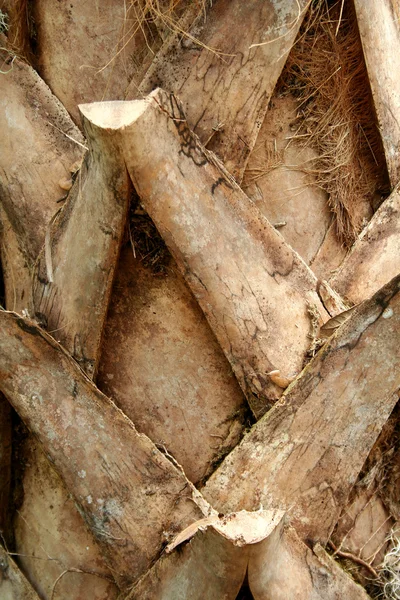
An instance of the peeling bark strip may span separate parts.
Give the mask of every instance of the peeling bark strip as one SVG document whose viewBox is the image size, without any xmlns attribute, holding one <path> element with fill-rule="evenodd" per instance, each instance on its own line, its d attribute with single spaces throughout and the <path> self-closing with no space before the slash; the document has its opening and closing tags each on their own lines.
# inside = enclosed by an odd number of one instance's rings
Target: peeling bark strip
<svg viewBox="0 0 400 600">
<path fill-rule="evenodd" d="M 266 373 L 278 369 L 286 377 L 300 371 L 309 343 L 310 321 L 307 312 L 307 301 L 314 303 L 325 318 L 325 313 L 316 291 L 317 279 L 300 258 L 261 214 L 213 155 L 204 149 L 188 128 L 181 108 L 174 96 L 157 89 L 146 100 L 127 102 L 122 113 L 120 103 L 100 103 L 81 106 L 81 111 L 100 126 L 114 120 L 125 126 L 123 140 L 125 162 L 144 206 L 164 238 L 197 299 L 251 404 L 254 413 L 259 416 L 266 409 L 266 403 L 281 396 L 281 390 L 270 381 Z"/>
<path fill-rule="evenodd" d="M 204 496 L 221 512 L 231 512 L 243 509 L 252 510 L 262 504 L 264 508 L 280 507 L 287 510 L 298 531 L 305 538 L 326 541 L 339 516 L 341 510 L 368 454 L 397 400 L 400 383 L 400 274 L 355 311 L 310 363 L 276 406 L 261 420 L 232 452 L 203 488 Z"/>
<path fill-rule="evenodd" d="M 67 201 L 59 216 L 51 226 L 49 234 L 50 239 L 41 253 L 33 285 L 33 296 L 35 315 L 80 364 L 89 376 L 94 377 L 96 373 L 102 332 L 110 295 L 113 278 L 125 225 L 130 196 L 130 181 L 120 149 L 120 132 L 111 122 L 106 128 L 98 127 L 83 116 L 83 124 L 90 151 L 76 179 Z"/>
<path fill-rule="evenodd" d="M 138 434 L 131 422 L 108 398 L 101 394 L 67 354 L 50 336 L 18 315 L 0 311 L 0 389 L 7 397 L 31 431 L 39 438 L 49 459 L 55 466 L 75 500 L 86 522 L 102 548 L 107 561 L 120 586 L 132 583 L 147 570 L 160 552 L 166 534 L 179 531 L 193 521 L 203 517 L 185 477 L 156 448 L 146 436 Z"/>
<path fill-rule="evenodd" d="M 400 191 L 398 187 L 392 193 L 390 197 L 385 200 L 361 234 L 343 263 L 329 283 L 344 297 L 356 304 L 368 298 L 400 272 Z"/>
<path fill-rule="evenodd" d="M 33 69 L 18 59 L 14 59 L 12 69 L 6 74 L 1 75 L 0 114 L 0 128 L 2 135 L 0 158 L 0 202 L 8 223 L 1 234 L 1 258 L 5 267 L 5 282 L 7 301 L 13 304 L 7 308 L 19 311 L 28 307 L 29 289 L 26 285 L 34 263 L 44 243 L 46 227 L 52 217 L 59 208 L 57 202 L 64 194 L 58 183 L 60 179 L 70 175 L 69 168 L 84 152 L 82 135 L 74 125 L 65 109 Z M 15 253 L 19 258 L 24 277 L 15 269 Z"/>
<path fill-rule="evenodd" d="M 126 98 L 133 99 L 147 94 L 157 87 L 162 87 L 179 95 L 191 126 L 205 145 L 213 137 L 209 147 L 220 156 L 229 171 L 240 181 L 250 152 L 253 146 L 267 110 L 270 98 L 303 19 L 309 0 L 268 0 L 253 0 L 244 2 L 240 0 L 219 0 L 208 10 L 206 20 L 202 10 L 188 33 L 201 42 L 202 46 L 195 43 L 187 37 L 177 34 L 173 43 L 169 39 L 154 60 L 139 89 L 132 85 L 128 90 Z"/>
<path fill-rule="evenodd" d="M 4 550 L 0 544 L 0 597 L 5 600 L 40 600 L 39 596 L 36 593 L 11 557 Z"/>
<path fill-rule="evenodd" d="M 354 0 L 362 44 L 381 134 L 391 183 L 394 187 L 400 180 L 400 81 L 399 77 L 400 69 L 400 12 L 397 0 Z"/>
</svg>

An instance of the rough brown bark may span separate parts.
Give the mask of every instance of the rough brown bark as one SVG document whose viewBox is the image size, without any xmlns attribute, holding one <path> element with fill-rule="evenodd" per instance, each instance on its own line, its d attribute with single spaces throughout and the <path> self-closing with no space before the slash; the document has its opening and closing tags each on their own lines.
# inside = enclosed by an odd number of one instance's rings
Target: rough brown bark
<svg viewBox="0 0 400 600">
<path fill-rule="evenodd" d="M 35 261 L 44 243 L 47 224 L 59 208 L 58 200 L 65 194 L 58 184 L 60 180 L 70 176 L 69 167 L 82 156 L 83 148 L 71 139 L 83 144 L 83 138 L 70 119 L 64 107 L 60 104 L 34 70 L 16 58 L 9 73 L 1 75 L 0 126 L 4 133 L 0 158 L 0 190 L 1 204 L 8 223 L 2 229 L 1 259 L 5 267 L 5 287 L 8 307 L 20 312 L 29 307 L 30 290 L 26 288 Z M 14 252 L 19 255 L 19 261 L 24 272 L 21 277 L 14 263 Z"/>
<path fill-rule="evenodd" d="M 353 581 L 318 544 L 312 550 L 299 539 L 294 529 L 286 526 L 283 520 L 266 539 L 253 545 L 238 548 L 209 530 L 205 533 L 197 535 L 180 553 L 159 561 L 133 589 L 126 597 L 126 600 L 174 600 L 179 597 L 194 600 L 221 598 L 228 600 L 234 600 L 247 570 L 248 582 L 254 600 L 335 600 L 339 599 L 354 600 L 367 600 L 369 597 L 362 588 Z"/>
<path fill-rule="evenodd" d="M 156 87 L 162 87 L 177 94 L 182 102 L 191 126 L 204 144 L 210 139 L 209 146 L 224 162 L 227 169 L 240 181 L 248 158 L 267 110 L 269 100 L 303 19 L 308 0 L 281 2 L 277 0 L 253 0 L 249 2 L 238 0 L 220 0 L 208 10 L 206 20 L 202 11 L 188 33 L 201 42 L 200 46 L 184 36 L 177 34 L 174 40 L 168 40 L 154 60 L 138 90 L 135 84 L 129 88 L 126 96 L 128 100 L 148 94 Z"/>
<path fill-rule="evenodd" d="M 48 457 L 53 463 L 73 495 L 82 515 L 103 550 L 114 576 L 121 586 L 131 583 L 146 571 L 159 553 L 165 535 L 183 528 L 204 515 L 197 506 L 198 500 L 184 475 L 171 464 L 144 435 L 139 435 L 130 421 L 110 400 L 100 393 L 63 349 L 39 328 L 15 314 L 0 311 L 0 387 L 29 428 L 40 440 Z"/>
<path fill-rule="evenodd" d="M 264 508 L 286 508 L 301 537 L 326 542 L 339 516 L 340 512 L 368 454 L 397 400 L 400 383 L 400 351 L 398 342 L 400 330 L 400 274 L 356 310 L 306 367 L 297 380 L 274 407 L 252 430 L 226 459 L 208 481 L 203 491 L 206 498 L 220 511 L 255 510 L 261 502 Z"/>
<path fill-rule="evenodd" d="M 148 28 L 144 25 L 141 30 L 138 24 L 135 8 L 122 0 L 96 0 L 95 4 L 83 2 L 69 3 L 56 3 L 51 0 L 36 0 L 31 7 L 36 26 L 37 63 L 40 74 L 80 127 L 80 116 L 78 108 L 79 103 L 112 99 L 116 100 L 123 99 L 127 87 L 137 69 L 138 58 L 145 55 L 146 41 L 142 31 Z"/>
<path fill-rule="evenodd" d="M 356 304 L 368 298 L 400 272 L 400 192 L 397 187 L 389 197 L 385 200 L 361 234 L 343 263 L 329 283 L 344 297 Z"/>
<path fill-rule="evenodd" d="M 250 589 L 255 600 L 336 600 L 340 599 L 353 600 L 368 600 L 368 596 L 361 586 L 357 585 L 353 580 L 325 551 L 318 543 L 312 550 L 300 540 L 294 529 L 287 527 L 282 523 L 269 537 L 253 548 L 248 569 L 248 576 Z"/>
<path fill-rule="evenodd" d="M 248 398 L 254 413 L 258 416 L 264 412 L 269 402 L 280 396 L 281 390 L 269 379 L 268 372 L 279 369 L 285 376 L 299 372 L 309 345 L 310 320 L 307 311 L 308 303 L 312 303 L 320 313 L 322 322 L 327 316 L 316 291 L 318 281 L 304 263 L 256 208 L 213 155 L 205 150 L 188 128 L 181 109 L 173 96 L 158 89 L 145 100 L 126 103 L 118 125 L 125 126 L 123 142 L 125 160 L 132 180 L 144 205 L 170 249 L 205 314 L 243 389 Z M 81 110 L 100 126 L 117 117 L 121 105 L 112 103 L 84 105 Z"/>
<path fill-rule="evenodd" d="M 400 81 L 398 75 L 400 71 L 400 56 L 398 50 L 400 46 L 400 11 L 396 0 L 381 0 L 377 2 L 373 0 L 355 0 L 355 6 L 362 44 L 381 134 L 390 178 L 393 187 L 400 181 Z"/>
<path fill-rule="evenodd" d="M 288 517 L 303 539 L 326 542 L 349 492 L 373 444 L 398 397 L 400 353 L 398 347 L 400 324 L 400 275 L 358 309 L 321 350 L 275 407 L 257 423 L 209 480 L 202 493 L 221 512 L 242 509 L 255 510 L 260 506 L 286 508 Z M 321 548 L 315 547 L 316 559 L 295 534 L 277 529 L 255 549 L 249 563 L 249 576 L 254 575 L 252 591 L 256 600 L 273 600 L 291 597 L 313 599 L 334 597 L 368 598 L 364 591 L 346 578 L 345 574 L 328 558 Z M 195 538 L 180 554 L 162 558 L 134 589 L 128 599 L 162 598 L 160 581 L 179 581 L 179 572 L 188 568 L 194 556 L 201 552 L 208 556 L 214 550 L 205 538 Z M 281 575 L 290 560 L 292 578 Z M 196 582 L 196 571 L 192 568 L 193 580 L 184 582 L 187 587 Z M 326 578 L 327 569 L 331 570 L 332 580 Z M 381 370 L 374 368 L 376 364 L 383 365 Z M 387 357 L 384 365 L 381 356 Z"/>
<path fill-rule="evenodd" d="M 280 96 L 279 92 L 275 92 L 272 98 L 253 150 L 248 161 L 242 185 L 243 190 L 267 218 L 279 231 L 287 243 L 302 257 L 308 266 L 313 262 L 325 241 L 328 230 L 332 221 L 332 213 L 329 208 L 327 193 L 316 185 L 316 176 L 310 172 L 317 156 L 316 151 L 303 145 L 296 139 L 292 124 L 296 122 L 298 101 L 291 95 Z M 324 272 L 320 269 L 316 275 L 320 278 L 328 278 L 329 269 Z M 331 247 L 330 255 L 332 262 L 331 269 L 337 266 L 334 262 L 335 253 Z M 337 252 L 341 245 L 336 242 Z"/>
<path fill-rule="evenodd" d="M 40 255 L 33 283 L 34 314 L 79 363 L 88 375 L 93 378 L 96 374 L 102 333 L 122 238 L 124 233 L 130 198 L 130 181 L 120 149 L 120 133 L 111 123 L 109 128 L 98 127 L 83 117 L 83 125 L 90 151 L 78 174 L 64 207 L 48 231 L 50 240 Z"/>
<path fill-rule="evenodd" d="M 11 408 L 6 398 L 0 392 L 0 534 L 7 540 L 11 523 L 8 518 L 11 469 Z"/>
<path fill-rule="evenodd" d="M 104 393 L 113 399 L 134 424 L 138 431 L 145 433 L 155 443 L 163 444 L 182 466 L 189 480 L 196 484 L 213 471 L 213 463 L 235 446 L 242 432 L 246 402 L 229 365 L 196 302 L 171 259 L 167 269 L 167 275 L 157 277 L 137 259 L 133 257 L 132 248 L 126 247 L 121 254 L 105 331 L 97 384 Z"/>
</svg>

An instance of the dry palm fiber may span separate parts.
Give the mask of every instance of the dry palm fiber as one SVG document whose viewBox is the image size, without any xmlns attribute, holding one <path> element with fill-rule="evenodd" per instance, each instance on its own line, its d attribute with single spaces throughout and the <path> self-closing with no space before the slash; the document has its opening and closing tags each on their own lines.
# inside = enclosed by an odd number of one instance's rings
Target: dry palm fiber
<svg viewBox="0 0 400 600">
<path fill-rule="evenodd" d="M 316 183 L 328 192 L 330 205 L 336 217 L 337 233 L 341 242 L 348 247 L 353 243 L 357 235 L 379 205 L 384 194 L 388 193 L 388 179 L 384 156 L 378 129 L 354 11 L 351 3 L 347 0 L 331 3 L 324 0 L 315 0 L 311 5 L 297 40 L 288 59 L 280 84 L 279 93 L 292 93 L 298 100 L 298 121 L 295 126 L 297 140 L 316 149 L 319 157 L 306 165 L 306 170 L 316 176 Z"/>
</svg>

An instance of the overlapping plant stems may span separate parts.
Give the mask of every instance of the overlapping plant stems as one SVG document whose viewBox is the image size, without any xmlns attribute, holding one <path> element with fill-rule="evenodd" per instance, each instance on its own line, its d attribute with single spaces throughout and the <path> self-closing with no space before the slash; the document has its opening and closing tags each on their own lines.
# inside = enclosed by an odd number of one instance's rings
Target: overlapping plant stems
<svg viewBox="0 0 400 600">
<path fill-rule="evenodd" d="M 341 1 L 328 9 L 324 1 L 318 0 L 310 9 L 288 60 L 282 79 L 281 91 L 291 93 L 299 99 L 298 114 L 300 121 L 296 126 L 295 137 L 299 136 L 298 141 L 317 149 L 319 157 L 306 165 L 306 169 L 316 176 L 316 183 L 328 192 L 330 205 L 336 217 L 337 233 L 341 242 L 349 247 L 379 204 L 382 194 L 388 191 L 388 179 L 381 142 L 376 124 L 370 89 L 355 17 L 352 8 L 346 2 L 341 15 Z"/>
</svg>

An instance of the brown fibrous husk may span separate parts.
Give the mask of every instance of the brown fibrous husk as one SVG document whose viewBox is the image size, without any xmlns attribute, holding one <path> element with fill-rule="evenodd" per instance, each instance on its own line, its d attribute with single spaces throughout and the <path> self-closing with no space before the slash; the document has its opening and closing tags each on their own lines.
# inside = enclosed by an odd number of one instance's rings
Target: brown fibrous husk
<svg viewBox="0 0 400 600">
<path fill-rule="evenodd" d="M 342 0 L 333 4 L 322 0 L 317 0 L 312 3 L 295 44 L 290 54 L 278 88 L 280 94 L 289 93 L 298 98 L 298 122 L 294 123 L 296 141 L 313 147 L 318 153 L 318 158 L 307 165 L 307 170 L 315 175 L 317 184 L 327 191 L 331 208 L 336 217 L 337 234 L 343 245 L 350 246 L 355 240 L 357 235 L 378 207 L 385 195 L 389 193 L 389 183 L 382 145 L 380 138 L 354 10 L 350 2 Z"/>
</svg>

